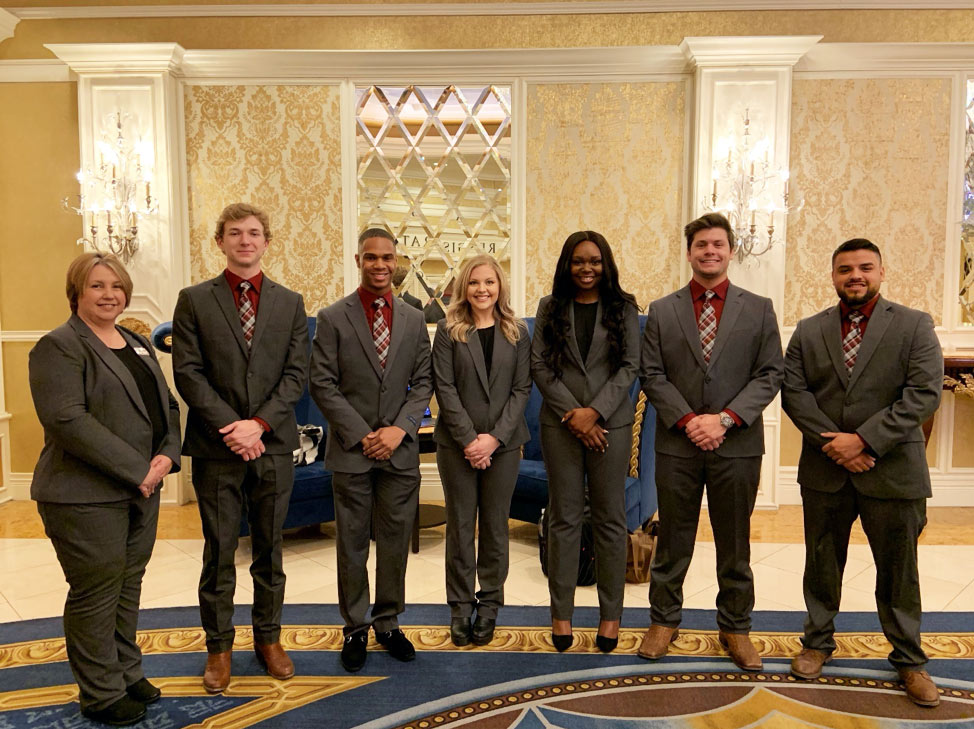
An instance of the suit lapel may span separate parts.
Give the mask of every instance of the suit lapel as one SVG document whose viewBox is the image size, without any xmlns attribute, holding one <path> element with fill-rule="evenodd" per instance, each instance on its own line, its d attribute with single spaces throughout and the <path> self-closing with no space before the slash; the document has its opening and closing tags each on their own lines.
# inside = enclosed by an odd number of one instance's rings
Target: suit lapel
<svg viewBox="0 0 974 729">
<path fill-rule="evenodd" d="M 602 323 L 603 310 L 601 297 L 597 304 L 596 319 L 592 339 L 585 362 L 587 371 L 589 363 L 597 361 L 607 340 L 607 332 Z"/>
<path fill-rule="evenodd" d="M 401 347 L 405 334 L 404 330 L 405 326 L 405 317 L 404 308 L 409 305 L 404 303 L 398 296 L 392 296 L 392 326 L 390 342 L 386 363 L 385 371 L 388 371 L 393 365 L 394 360 Z"/>
<path fill-rule="evenodd" d="M 716 336 L 709 363 L 710 366 L 716 361 L 726 342 L 731 338 L 733 329 L 741 313 L 743 306 L 741 299 L 742 294 L 741 290 L 731 284 L 727 290 L 727 294 L 717 331 Z M 699 328 L 698 330 L 698 342 L 699 340 Z"/>
<path fill-rule="evenodd" d="M 569 347 L 569 351 L 573 358 L 580 368 L 584 371 L 585 369 L 578 346 L 576 335 L 576 326 L 574 312 L 574 301 L 570 301 L 568 308 L 570 327 L 570 336 L 568 341 Z"/>
<path fill-rule="evenodd" d="M 493 385 L 502 366 L 505 356 L 510 356 L 512 362 L 516 360 L 516 352 L 512 352 L 511 356 L 506 353 L 514 349 L 514 345 L 509 342 L 504 335 L 499 322 L 495 322 L 494 329 L 494 338 L 492 358 L 488 384 Z M 488 395 L 491 392 L 488 386 Z"/>
<path fill-rule="evenodd" d="M 372 336 L 361 300 L 357 292 L 346 298 L 346 315 L 354 332 L 358 337 L 368 360 L 379 379 L 383 378 L 383 370 L 379 362 Z"/>
<path fill-rule="evenodd" d="M 256 351 L 258 343 L 274 312 L 275 306 L 279 298 L 278 286 L 265 275 L 261 287 L 254 331 L 248 352 Z M 242 325 L 240 328 L 242 334 Z"/>
<path fill-rule="evenodd" d="M 825 312 L 821 320 L 821 334 L 839 380 L 848 388 L 849 377 L 844 362 L 844 357 L 842 349 L 842 326 L 840 310 L 837 305 Z"/>
<path fill-rule="evenodd" d="M 75 315 L 71 320 L 71 325 L 75 330 L 102 361 L 119 379 L 133 403 L 142 415 L 148 420 L 149 417 L 140 393 L 132 374 L 122 362 L 80 318 Z"/>
<path fill-rule="evenodd" d="M 676 299 L 674 303 L 675 315 L 697 363 L 703 370 L 707 370 L 707 364 L 703 357 L 699 333 L 693 307 L 693 303 L 689 285 L 676 292 Z"/>
<path fill-rule="evenodd" d="M 465 345 L 468 349 L 475 366 L 480 381 L 489 398 L 489 385 L 486 367 L 486 362 L 478 329 L 474 329 L 468 336 Z M 494 328 L 496 337 L 496 330 L 497 326 L 495 322 Z M 496 338 L 495 345 L 494 353 L 496 357 Z"/>
<path fill-rule="evenodd" d="M 243 331 L 240 321 L 240 316 L 235 303 L 233 294 L 225 276 L 222 274 L 211 280 L 213 294 L 220 308 L 223 312 L 232 333 L 245 357 L 249 358 L 249 349 L 244 338 Z"/>
<path fill-rule="evenodd" d="M 847 387 L 852 388 L 857 381 L 875 352 L 893 318 L 888 303 L 880 297 L 875 306 L 866 328 Z"/>
</svg>

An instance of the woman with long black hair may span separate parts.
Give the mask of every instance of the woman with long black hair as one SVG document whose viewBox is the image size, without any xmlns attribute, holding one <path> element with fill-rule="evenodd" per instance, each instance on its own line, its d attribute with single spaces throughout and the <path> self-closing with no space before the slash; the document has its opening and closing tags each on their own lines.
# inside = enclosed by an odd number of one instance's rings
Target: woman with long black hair
<svg viewBox="0 0 974 729">
<path fill-rule="evenodd" d="M 639 368 L 639 325 L 635 298 L 621 288 L 611 249 L 603 236 L 593 231 L 579 231 L 567 237 L 558 260 L 551 293 L 539 303 L 532 345 L 531 372 L 544 400 L 540 416 L 542 449 L 548 476 L 548 567 L 552 622 L 552 642 L 558 651 L 568 650 L 573 641 L 571 622 L 578 569 L 580 543 L 587 491 L 591 513 L 600 614 L 596 645 L 606 653 L 616 648 L 623 603 L 626 560 L 625 479 L 628 467 L 634 407 L 628 393 Z"/>
</svg>

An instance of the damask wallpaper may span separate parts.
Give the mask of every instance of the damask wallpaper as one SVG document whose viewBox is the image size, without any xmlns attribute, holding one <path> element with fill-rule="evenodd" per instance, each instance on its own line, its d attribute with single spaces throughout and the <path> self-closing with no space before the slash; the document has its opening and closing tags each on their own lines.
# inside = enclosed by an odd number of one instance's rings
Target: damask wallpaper
<svg viewBox="0 0 974 729">
<path fill-rule="evenodd" d="M 584 228 L 602 233 L 612 246 L 624 288 L 635 294 L 641 307 L 678 287 L 682 252 L 680 241 L 683 205 L 686 85 L 682 82 L 559 84 L 533 85 L 528 88 L 526 246 L 526 313 L 533 316 L 540 298 L 549 293 L 555 264 L 566 236 Z"/>
<path fill-rule="evenodd" d="M 930 312 L 936 324 L 941 324 L 946 230 L 950 101 L 950 80 L 942 78 L 880 78 L 872 79 L 796 79 L 793 84 L 791 158 L 792 176 L 805 198 L 805 208 L 790 220 L 786 264 L 784 321 L 787 326 L 836 302 L 829 273 L 832 250 L 843 241 L 855 237 L 866 237 L 882 248 L 886 273 L 885 293 L 890 299 Z"/>
<path fill-rule="evenodd" d="M 213 239 L 213 226 L 224 205 L 246 200 L 268 211 L 273 238 L 263 263 L 268 276 L 303 294 L 309 314 L 343 296 L 339 86 L 187 86 L 185 90 L 186 147 L 189 188 L 191 278 L 194 283 L 216 275 L 223 269 L 223 258 Z"/>
</svg>

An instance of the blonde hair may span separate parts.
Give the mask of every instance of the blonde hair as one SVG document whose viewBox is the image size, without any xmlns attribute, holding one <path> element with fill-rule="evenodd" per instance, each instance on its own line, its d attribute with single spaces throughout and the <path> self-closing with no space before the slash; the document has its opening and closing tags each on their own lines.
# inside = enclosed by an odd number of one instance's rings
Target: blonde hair
<svg viewBox="0 0 974 729">
<path fill-rule="evenodd" d="M 512 344 L 516 344 L 520 337 L 526 333 L 526 328 L 523 322 L 515 316 L 510 304 L 510 294 L 506 275 L 496 260 L 491 255 L 481 254 L 465 261 L 457 278 L 450 304 L 446 312 L 446 330 L 453 341 L 466 342 L 468 337 L 476 328 L 470 304 L 467 298 L 467 289 L 474 269 L 483 265 L 491 267 L 497 277 L 499 290 L 493 313 L 495 318 L 500 324 L 501 331 L 506 339 Z"/>
<path fill-rule="evenodd" d="M 221 213 L 216 223 L 215 230 L 215 239 L 222 240 L 226 223 L 242 220 L 253 215 L 262 224 L 265 241 L 271 242 L 272 236 L 269 223 L 269 218 L 266 212 L 248 203 L 238 202 L 226 206 Z"/>
<path fill-rule="evenodd" d="M 97 265 L 103 265 L 110 269 L 120 280 L 125 298 L 125 309 L 130 303 L 133 290 L 133 284 L 130 276 L 122 263 L 114 254 L 97 251 L 82 253 L 72 261 L 67 271 L 66 280 L 66 293 L 72 313 L 77 314 L 78 300 L 85 288 L 89 276 L 93 268 Z"/>
</svg>

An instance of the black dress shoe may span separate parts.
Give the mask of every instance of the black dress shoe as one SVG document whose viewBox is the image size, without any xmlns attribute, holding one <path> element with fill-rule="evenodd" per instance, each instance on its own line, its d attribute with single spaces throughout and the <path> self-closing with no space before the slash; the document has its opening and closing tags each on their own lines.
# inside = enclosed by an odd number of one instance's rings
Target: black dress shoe
<svg viewBox="0 0 974 729">
<path fill-rule="evenodd" d="M 612 638 L 596 634 L 596 646 L 601 652 L 608 653 L 613 651 L 618 646 L 618 637 Z"/>
<path fill-rule="evenodd" d="M 553 645 L 558 652 L 563 652 L 569 649 L 573 643 L 573 634 L 571 633 L 566 635 L 560 634 L 556 634 L 552 632 L 551 637 Z"/>
<path fill-rule="evenodd" d="M 83 709 L 82 714 L 87 718 L 95 721 L 114 726 L 126 726 L 140 721 L 146 715 L 146 709 L 144 704 L 127 695 L 125 695 L 104 709 L 98 710 Z"/>
<path fill-rule="evenodd" d="M 465 646 L 469 644 L 471 637 L 471 624 L 469 618 L 451 618 L 450 634 L 452 643 L 459 647 Z"/>
<path fill-rule="evenodd" d="M 379 643 L 384 646 L 392 657 L 403 662 L 408 662 L 414 660 L 415 656 L 415 650 L 412 644 L 406 637 L 400 628 L 395 630 L 376 633 L 376 638 Z"/>
<path fill-rule="evenodd" d="M 345 636 L 343 645 L 340 656 L 341 662 L 346 671 L 351 672 L 357 672 L 364 666 L 367 656 L 367 650 L 368 636 L 366 632 L 359 632 Z"/>
<path fill-rule="evenodd" d="M 150 704 L 160 699 L 161 695 L 161 690 L 152 684 L 144 677 L 126 688 L 127 695 L 143 704 Z"/>
<path fill-rule="evenodd" d="M 494 618 L 490 618 L 478 615 L 475 620 L 472 627 L 472 639 L 474 644 L 480 646 L 489 644 L 493 639 L 496 622 Z"/>
</svg>

